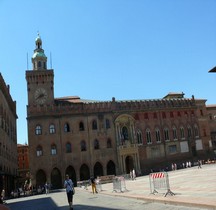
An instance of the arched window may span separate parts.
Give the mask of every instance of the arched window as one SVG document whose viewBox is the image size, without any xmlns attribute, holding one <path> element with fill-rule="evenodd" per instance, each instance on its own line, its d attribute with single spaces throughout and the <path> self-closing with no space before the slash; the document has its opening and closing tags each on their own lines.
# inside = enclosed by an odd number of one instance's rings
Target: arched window
<svg viewBox="0 0 216 210">
<path fill-rule="evenodd" d="M 94 141 L 94 149 L 97 150 L 99 149 L 99 142 L 96 138 Z"/>
<path fill-rule="evenodd" d="M 128 136 L 128 130 L 126 126 L 125 125 L 122 129 L 122 139 L 124 140 L 128 140 L 129 139 Z"/>
<path fill-rule="evenodd" d="M 41 65 L 41 61 L 38 61 L 38 66 L 40 69 Z"/>
<path fill-rule="evenodd" d="M 151 133 L 150 129 L 146 129 L 146 138 L 147 144 L 151 144 L 152 142 L 151 137 Z"/>
<path fill-rule="evenodd" d="M 52 123 L 49 127 L 49 132 L 50 134 L 54 134 L 55 132 L 55 125 L 53 124 Z"/>
<path fill-rule="evenodd" d="M 160 132 L 159 128 L 156 128 L 155 131 L 156 142 L 159 143 L 161 142 Z"/>
<path fill-rule="evenodd" d="M 80 131 L 84 131 L 84 129 L 85 131 L 83 122 L 80 122 L 79 125 L 79 129 Z"/>
<path fill-rule="evenodd" d="M 197 125 L 194 125 L 194 133 L 196 138 L 199 137 L 199 130 Z"/>
<path fill-rule="evenodd" d="M 173 138 L 174 140 L 178 140 L 177 134 L 177 130 L 175 126 L 172 128 L 173 134 Z"/>
<path fill-rule="evenodd" d="M 93 120 L 92 124 L 92 128 L 93 130 L 97 130 L 97 121 L 95 120 Z"/>
<path fill-rule="evenodd" d="M 57 148 L 55 144 L 54 144 L 52 145 L 51 146 L 51 155 L 56 155 L 57 153 Z"/>
<path fill-rule="evenodd" d="M 43 150 L 41 146 L 37 146 L 36 151 L 36 155 L 38 156 L 42 156 L 43 154 Z"/>
<path fill-rule="evenodd" d="M 105 120 L 105 125 L 106 129 L 109 129 L 110 127 L 110 120 L 108 119 Z"/>
<path fill-rule="evenodd" d="M 170 140 L 169 137 L 169 132 L 168 128 L 165 128 L 164 131 L 164 137 L 165 141 L 169 141 Z"/>
<path fill-rule="evenodd" d="M 142 134 L 140 130 L 138 130 L 137 133 L 137 142 L 138 144 L 142 144 L 143 142 L 142 138 Z"/>
<path fill-rule="evenodd" d="M 187 133 L 189 140 L 192 136 L 192 131 L 191 126 L 188 126 L 187 129 Z"/>
<path fill-rule="evenodd" d="M 65 123 L 64 126 L 64 132 L 70 132 L 70 125 L 67 123 Z"/>
<path fill-rule="evenodd" d="M 181 139 L 185 139 L 184 128 L 182 127 L 180 127 L 180 137 Z"/>
<path fill-rule="evenodd" d="M 66 143 L 66 153 L 71 153 L 72 149 L 71 151 L 71 145 L 68 141 L 68 143 Z"/>
<path fill-rule="evenodd" d="M 87 150 L 86 147 L 86 143 L 83 139 L 81 142 L 81 151 L 86 151 Z"/>
<path fill-rule="evenodd" d="M 107 148 L 112 148 L 112 144 L 111 139 L 108 138 L 107 143 Z"/>
<path fill-rule="evenodd" d="M 42 127 L 39 125 L 37 125 L 35 129 L 35 134 L 37 135 L 41 135 L 42 133 Z"/>
</svg>

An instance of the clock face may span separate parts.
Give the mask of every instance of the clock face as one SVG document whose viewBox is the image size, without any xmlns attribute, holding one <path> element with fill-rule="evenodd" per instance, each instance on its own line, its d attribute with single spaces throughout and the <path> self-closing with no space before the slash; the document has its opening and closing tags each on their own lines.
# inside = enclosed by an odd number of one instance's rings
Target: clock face
<svg viewBox="0 0 216 210">
<path fill-rule="evenodd" d="M 46 90 L 42 88 L 39 88 L 35 91 L 35 95 L 34 95 L 36 103 L 39 104 L 44 104 L 46 100 L 48 95 L 47 94 Z"/>
</svg>

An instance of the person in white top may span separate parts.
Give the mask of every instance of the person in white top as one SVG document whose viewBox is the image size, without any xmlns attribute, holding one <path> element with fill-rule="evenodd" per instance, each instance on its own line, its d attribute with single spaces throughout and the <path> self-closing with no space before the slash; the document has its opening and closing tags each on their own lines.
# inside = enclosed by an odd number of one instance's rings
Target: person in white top
<svg viewBox="0 0 216 210">
<path fill-rule="evenodd" d="M 71 179 L 70 179 L 68 174 L 66 174 L 66 178 L 64 182 L 64 186 L 66 189 L 67 197 L 70 208 L 70 210 L 73 210 L 73 191 L 74 185 Z"/>
</svg>

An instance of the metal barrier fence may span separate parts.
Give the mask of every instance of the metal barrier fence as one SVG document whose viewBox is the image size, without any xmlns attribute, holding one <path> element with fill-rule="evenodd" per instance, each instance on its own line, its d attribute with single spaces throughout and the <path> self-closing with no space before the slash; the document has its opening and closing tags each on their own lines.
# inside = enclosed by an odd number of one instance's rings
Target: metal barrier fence
<svg viewBox="0 0 216 210">
<path fill-rule="evenodd" d="M 125 178 L 121 176 L 122 177 L 115 177 L 113 180 L 113 192 L 122 192 L 127 191 L 126 186 Z"/>
<path fill-rule="evenodd" d="M 101 180 L 100 179 L 96 179 L 96 188 L 97 192 L 102 191 L 102 187 Z"/>
<path fill-rule="evenodd" d="M 84 180 L 82 181 L 78 181 L 77 183 L 77 187 L 83 188 L 87 190 L 89 185 L 90 185 L 90 181 L 88 180 Z"/>
<path fill-rule="evenodd" d="M 168 173 L 166 172 L 160 172 L 156 173 L 150 173 L 149 177 L 150 183 L 150 189 L 152 194 L 158 193 L 158 190 L 164 190 L 166 191 L 165 196 L 165 198 L 168 194 L 173 195 L 175 195 L 170 189 Z"/>
</svg>

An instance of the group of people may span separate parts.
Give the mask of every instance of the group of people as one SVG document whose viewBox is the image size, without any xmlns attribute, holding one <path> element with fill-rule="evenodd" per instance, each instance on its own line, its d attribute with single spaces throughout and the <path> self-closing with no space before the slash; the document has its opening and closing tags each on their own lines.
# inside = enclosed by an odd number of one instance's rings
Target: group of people
<svg viewBox="0 0 216 210">
<path fill-rule="evenodd" d="M 135 169 L 131 170 L 130 171 L 130 176 L 131 180 L 136 180 L 136 176 Z"/>
</svg>

